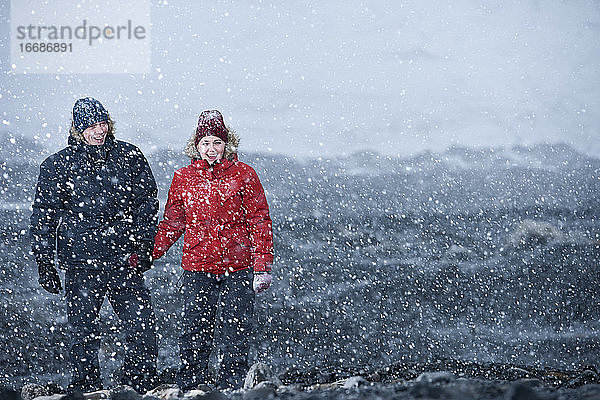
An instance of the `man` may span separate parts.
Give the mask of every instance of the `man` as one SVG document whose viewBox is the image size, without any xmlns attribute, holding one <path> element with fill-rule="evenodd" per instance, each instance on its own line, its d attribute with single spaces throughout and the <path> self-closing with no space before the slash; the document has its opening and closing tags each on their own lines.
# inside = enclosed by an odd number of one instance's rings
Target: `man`
<svg viewBox="0 0 600 400">
<path fill-rule="evenodd" d="M 88 97 L 77 100 L 74 106 L 68 147 L 48 157 L 41 165 L 30 224 L 33 251 L 38 267 L 40 285 L 48 292 L 56 294 L 63 290 L 56 265 L 65 270 L 65 293 L 69 326 L 72 373 L 70 388 L 87 392 L 102 389 L 98 358 L 99 342 L 98 318 L 105 295 L 126 329 L 125 358 L 122 369 L 122 382 L 142 393 L 152 388 L 156 375 L 157 348 L 154 315 L 149 292 L 144 283 L 143 273 L 151 267 L 154 236 L 156 232 L 158 204 L 156 183 L 147 160 L 136 146 L 114 138 L 114 125 L 107 111 L 98 100 Z"/>
</svg>

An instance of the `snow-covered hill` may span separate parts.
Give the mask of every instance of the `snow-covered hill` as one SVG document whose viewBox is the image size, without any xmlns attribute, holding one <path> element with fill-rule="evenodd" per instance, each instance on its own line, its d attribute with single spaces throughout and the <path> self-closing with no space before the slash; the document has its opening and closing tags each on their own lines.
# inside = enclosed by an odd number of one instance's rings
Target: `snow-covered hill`
<svg viewBox="0 0 600 400">
<path fill-rule="evenodd" d="M 427 362 L 447 358 L 577 369 L 580 363 L 599 364 L 599 285 L 600 237 L 600 160 L 582 155 L 567 146 L 545 146 L 479 149 L 452 148 L 442 153 L 425 153 L 401 159 L 366 152 L 326 159 L 296 159 L 286 155 L 240 154 L 240 159 L 253 165 L 264 183 L 274 222 L 276 254 L 274 288 L 258 297 L 256 338 L 252 358 L 268 362 L 279 373 L 291 368 L 333 368 L 350 365 L 384 366 L 397 362 Z M 27 225 L 30 210 L 24 207 L 0 209 L 0 333 L 0 382 L 16 385 L 31 377 L 65 381 L 66 329 L 62 298 L 46 294 L 38 287 L 35 266 L 29 252 Z M 158 319 L 160 338 L 160 369 L 177 365 L 178 290 L 180 250 L 176 247 L 147 274 Z M 2 204 L 28 204 L 40 162 L 48 154 L 42 148 L 24 156 L 4 146 L 0 151 L 4 160 L 0 190 Z M 102 356 L 109 373 L 105 378 L 110 383 L 122 351 L 117 320 L 109 309 L 103 309 L 101 326 L 104 333 Z M 164 200 L 174 170 L 188 163 L 183 156 L 165 149 L 147 155 L 160 187 L 160 196 Z M 35 148 L 34 144 L 23 141 L 16 148 Z"/>
</svg>

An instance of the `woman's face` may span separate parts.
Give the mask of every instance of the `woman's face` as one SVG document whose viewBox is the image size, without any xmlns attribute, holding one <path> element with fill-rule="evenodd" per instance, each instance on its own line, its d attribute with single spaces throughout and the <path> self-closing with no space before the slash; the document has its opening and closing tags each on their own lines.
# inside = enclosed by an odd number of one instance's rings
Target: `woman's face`
<svg viewBox="0 0 600 400">
<path fill-rule="evenodd" d="M 201 155 L 202 159 L 207 160 L 209 164 L 213 164 L 216 161 L 222 158 L 224 153 L 226 143 L 221 139 L 215 136 L 210 135 L 202 138 L 198 143 L 197 148 Z"/>
<path fill-rule="evenodd" d="M 104 144 L 107 135 L 108 129 L 108 123 L 105 121 L 101 121 L 89 127 L 83 132 L 83 136 L 87 144 L 92 145 L 100 145 Z"/>
</svg>

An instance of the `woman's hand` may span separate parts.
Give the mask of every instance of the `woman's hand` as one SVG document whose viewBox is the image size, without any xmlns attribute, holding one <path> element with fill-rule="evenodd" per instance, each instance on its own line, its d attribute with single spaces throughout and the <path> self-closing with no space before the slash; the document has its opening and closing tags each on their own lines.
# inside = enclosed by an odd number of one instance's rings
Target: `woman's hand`
<svg viewBox="0 0 600 400">
<path fill-rule="evenodd" d="M 255 272 L 254 275 L 253 285 L 253 289 L 256 294 L 260 293 L 268 289 L 272 283 L 272 275 L 268 272 Z"/>
</svg>

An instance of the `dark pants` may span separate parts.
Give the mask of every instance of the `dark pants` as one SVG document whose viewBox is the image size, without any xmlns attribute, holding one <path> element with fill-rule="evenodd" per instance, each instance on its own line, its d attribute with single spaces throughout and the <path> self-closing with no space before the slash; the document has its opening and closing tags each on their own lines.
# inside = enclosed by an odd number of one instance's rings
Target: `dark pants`
<svg viewBox="0 0 600 400">
<path fill-rule="evenodd" d="M 123 373 L 121 383 L 131 385 L 137 392 L 144 392 L 152 388 L 156 374 L 157 343 L 155 329 L 155 318 L 149 292 L 144 283 L 143 275 L 132 270 L 123 269 L 108 271 L 101 271 L 81 269 L 71 269 L 66 272 L 66 281 L 67 313 L 70 330 L 70 357 L 72 368 L 72 380 L 71 387 L 86 392 L 100 389 L 102 385 L 99 366 L 98 353 L 100 345 L 98 323 L 99 312 L 106 294 L 114 311 L 122 322 L 126 334 L 125 345 L 125 358 L 122 369 Z"/>
<path fill-rule="evenodd" d="M 251 269 L 245 269 L 226 276 L 198 272 L 184 271 L 182 279 L 182 289 L 184 302 L 183 309 L 182 334 L 180 340 L 180 349 L 181 367 L 178 374 L 177 383 L 182 389 L 190 389 L 209 380 L 208 365 L 211 352 L 217 348 L 222 348 L 223 358 L 216 384 L 221 388 L 240 388 L 248 370 L 248 355 L 249 339 L 252 332 L 252 317 L 254 306 L 254 293 L 252 287 L 253 273 Z M 216 326 L 220 327 L 220 335 L 217 339 L 214 334 Z"/>
</svg>

